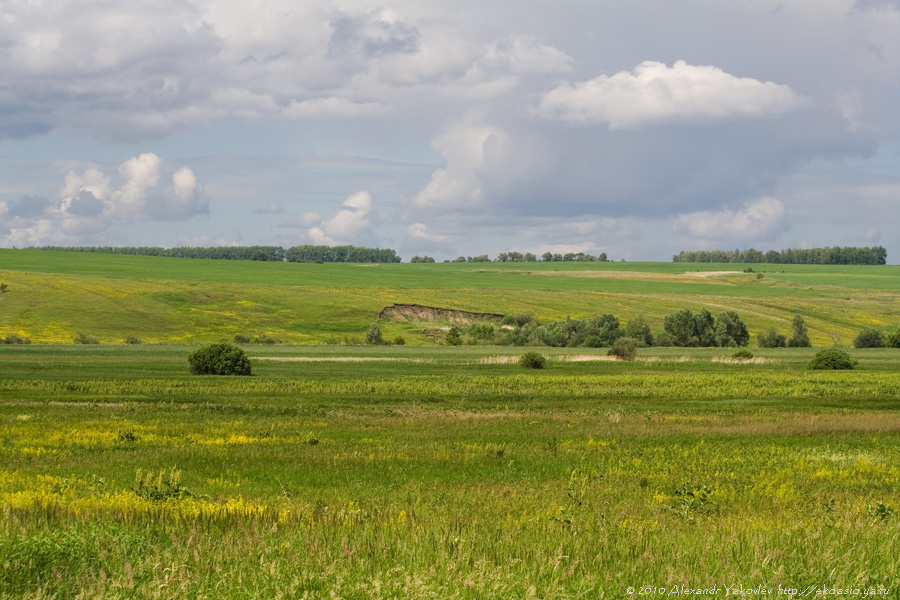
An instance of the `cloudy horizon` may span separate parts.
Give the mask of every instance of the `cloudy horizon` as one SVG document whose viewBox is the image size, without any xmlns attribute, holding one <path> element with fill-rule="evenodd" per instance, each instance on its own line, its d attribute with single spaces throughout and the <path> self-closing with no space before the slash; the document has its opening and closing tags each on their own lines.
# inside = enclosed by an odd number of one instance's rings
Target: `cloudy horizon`
<svg viewBox="0 0 900 600">
<path fill-rule="evenodd" d="M 681 250 L 883 245 L 892 265 L 900 258 L 900 0 L 739 0 L 727 3 L 651 0 L 629 2 L 495 3 L 438 0 L 265 2 L 253 5 L 225 0 L 180 0 L 113 4 L 82 0 L 12 1 L 0 8 L 0 158 L 0 247 L 55 245 L 165 246 L 347 244 L 394 248 L 406 260 L 416 253 L 442 259 L 505 252 L 604 252 L 613 260 L 668 260 Z"/>
</svg>

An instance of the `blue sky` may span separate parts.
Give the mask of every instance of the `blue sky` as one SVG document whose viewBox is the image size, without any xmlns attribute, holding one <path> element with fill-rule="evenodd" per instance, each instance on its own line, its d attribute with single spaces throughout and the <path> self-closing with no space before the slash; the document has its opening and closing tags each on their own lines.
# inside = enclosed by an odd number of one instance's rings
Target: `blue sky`
<svg viewBox="0 0 900 600">
<path fill-rule="evenodd" d="M 505 251 L 606 253 L 614 260 L 665 260 L 685 249 L 884 245 L 893 264 L 900 253 L 900 0 L 684 0 L 475 2 L 470 0 L 329 1 L 135 0 L 129 3 L 71 0 L 6 0 L 0 14 L 0 245 L 150 245 L 353 244 L 395 248 L 406 259 L 417 253 L 447 258 Z"/>
</svg>

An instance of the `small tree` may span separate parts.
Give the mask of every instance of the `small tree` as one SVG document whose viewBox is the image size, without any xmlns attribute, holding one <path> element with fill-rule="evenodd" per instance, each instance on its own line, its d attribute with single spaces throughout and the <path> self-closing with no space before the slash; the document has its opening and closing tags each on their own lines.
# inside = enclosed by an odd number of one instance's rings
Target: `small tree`
<svg viewBox="0 0 900 600">
<path fill-rule="evenodd" d="M 367 344 L 376 345 L 383 345 L 384 343 L 383 337 L 380 328 L 377 324 L 372 324 L 367 331 L 365 340 Z"/>
<path fill-rule="evenodd" d="M 891 333 L 886 336 L 886 346 L 893 348 L 900 348 L 900 327 L 895 332 Z"/>
<path fill-rule="evenodd" d="M 445 337 L 445 340 L 448 345 L 458 346 L 462 344 L 461 330 L 455 325 L 450 327 Z"/>
<path fill-rule="evenodd" d="M 854 369 L 855 363 L 848 353 L 837 348 L 827 348 L 818 352 L 810 363 L 808 368 L 816 370 L 843 370 Z"/>
<path fill-rule="evenodd" d="M 0 283 L 0 293 L 6 293 L 8 289 L 8 287 L 6 283 Z"/>
<path fill-rule="evenodd" d="M 637 340 L 639 345 L 648 347 L 653 345 L 654 341 L 652 333 L 649 326 L 643 316 L 638 315 L 628 321 L 624 329 L 624 336 Z"/>
<path fill-rule="evenodd" d="M 244 351 L 237 346 L 227 343 L 216 343 L 197 350 L 189 355 L 188 360 L 191 373 L 197 375 L 228 375 L 247 376 L 251 375 L 251 364 Z"/>
<path fill-rule="evenodd" d="M 777 348 L 786 346 L 786 336 L 778 333 L 773 327 L 767 331 L 757 334 L 758 347 L 763 348 Z"/>
<path fill-rule="evenodd" d="M 746 326 L 737 313 L 733 311 L 726 311 L 719 314 L 716 320 L 715 329 L 715 339 L 716 345 L 723 347 L 732 346 L 747 346 L 750 336 Z"/>
<path fill-rule="evenodd" d="M 790 347 L 811 347 L 811 343 L 808 336 L 807 328 L 801 315 L 795 314 L 793 318 L 792 327 L 793 332 L 791 337 L 787 344 Z"/>
<path fill-rule="evenodd" d="M 879 348 L 884 347 L 884 340 L 880 331 L 868 328 L 861 331 L 856 337 L 853 342 L 853 346 L 856 348 Z"/>
<path fill-rule="evenodd" d="M 618 359 L 626 361 L 633 361 L 637 356 L 637 349 L 639 341 L 633 338 L 627 337 L 621 337 L 610 347 L 608 355 L 617 357 Z"/>
</svg>

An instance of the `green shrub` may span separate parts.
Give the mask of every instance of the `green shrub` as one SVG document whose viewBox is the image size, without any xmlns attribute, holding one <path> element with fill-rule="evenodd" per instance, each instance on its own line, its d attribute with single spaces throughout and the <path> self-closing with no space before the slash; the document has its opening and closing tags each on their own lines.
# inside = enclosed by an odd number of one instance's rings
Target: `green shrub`
<svg viewBox="0 0 900 600">
<path fill-rule="evenodd" d="M 462 344 L 461 330 L 456 326 L 451 326 L 445 336 L 445 340 L 448 345 L 457 346 Z"/>
<path fill-rule="evenodd" d="M 640 341 L 630 337 L 622 337 L 615 341 L 609 350 L 608 355 L 617 357 L 619 360 L 632 361 L 637 357 L 637 348 L 640 343 Z"/>
<path fill-rule="evenodd" d="M 384 343 L 383 337 L 380 328 L 377 324 L 372 324 L 367 331 L 365 340 L 367 344 L 376 345 L 383 345 Z"/>
<path fill-rule="evenodd" d="M 250 342 L 254 344 L 262 344 L 273 345 L 278 343 L 277 339 L 265 333 L 263 333 L 251 339 Z"/>
<path fill-rule="evenodd" d="M 404 340 L 406 339 L 401 336 L 397 336 L 394 340 L 393 344 L 398 345 L 405 345 L 406 341 Z"/>
<path fill-rule="evenodd" d="M 895 332 L 891 333 L 886 336 L 886 346 L 892 348 L 900 348 L 900 327 Z"/>
<path fill-rule="evenodd" d="M 511 325 L 519 327 L 536 322 L 533 315 L 530 313 L 516 313 L 518 314 L 504 316 L 501 321 L 501 325 Z"/>
<path fill-rule="evenodd" d="M 785 347 L 787 344 L 787 339 L 785 335 L 778 333 L 773 327 L 767 331 L 761 332 L 757 335 L 758 346 L 761 348 L 774 348 Z"/>
<path fill-rule="evenodd" d="M 142 340 L 138 337 L 133 335 L 130 335 L 126 337 L 125 342 L 127 344 L 141 344 Z"/>
<path fill-rule="evenodd" d="M 731 357 L 732 359 L 741 360 L 749 360 L 755 357 L 749 350 L 745 349 L 741 349 L 733 353 Z"/>
<path fill-rule="evenodd" d="M 99 344 L 99 339 L 93 336 L 87 335 L 79 331 L 73 338 L 73 344 Z"/>
<path fill-rule="evenodd" d="M 528 352 L 520 356 L 519 363 L 522 367 L 532 369 L 543 369 L 546 364 L 546 358 L 537 352 Z"/>
<path fill-rule="evenodd" d="M 863 329 L 856 337 L 853 342 L 853 346 L 856 348 L 879 348 L 884 347 L 884 340 L 880 331 L 873 329 Z"/>
<path fill-rule="evenodd" d="M 197 375 L 230 375 L 247 376 L 251 375 L 251 367 L 249 359 L 241 348 L 227 343 L 216 343 L 197 350 L 189 355 L 188 360 L 191 373 Z"/>
<path fill-rule="evenodd" d="M 0 339 L 0 343 L 12 345 L 26 344 L 30 344 L 31 340 L 28 338 L 22 337 L 16 334 L 9 334 L 4 339 Z"/>
<path fill-rule="evenodd" d="M 837 348 L 827 348 L 818 352 L 810 363 L 808 368 L 818 370 L 842 370 L 853 369 L 856 363 L 851 359 L 850 355 L 846 352 Z"/>
<path fill-rule="evenodd" d="M 238 344 L 249 344 L 251 341 L 251 337 L 247 335 L 243 334 L 236 334 L 233 339 L 234 342 Z"/>
</svg>

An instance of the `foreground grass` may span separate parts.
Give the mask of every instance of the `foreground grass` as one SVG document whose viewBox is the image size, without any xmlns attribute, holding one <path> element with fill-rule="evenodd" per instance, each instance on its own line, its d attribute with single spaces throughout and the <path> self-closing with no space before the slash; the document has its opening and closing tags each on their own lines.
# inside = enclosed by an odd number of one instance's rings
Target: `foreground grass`
<svg viewBox="0 0 900 600">
<path fill-rule="evenodd" d="M 0 349 L 0 598 L 527 598 L 628 597 L 628 587 L 682 585 L 695 587 L 734 586 L 853 588 L 896 598 L 900 585 L 900 420 L 900 380 L 895 352 L 856 353 L 861 371 L 811 374 L 804 369 L 810 350 L 772 351 L 763 365 L 713 363 L 714 351 L 660 354 L 657 360 L 632 363 L 564 362 L 565 351 L 540 373 L 495 360 L 508 349 L 358 349 L 361 357 L 391 360 L 284 362 L 255 359 L 253 378 L 188 377 L 183 347 L 78 347 Z M 338 358 L 336 348 L 305 349 L 309 358 Z M 265 348 L 268 355 L 298 355 L 301 349 Z"/>
</svg>

